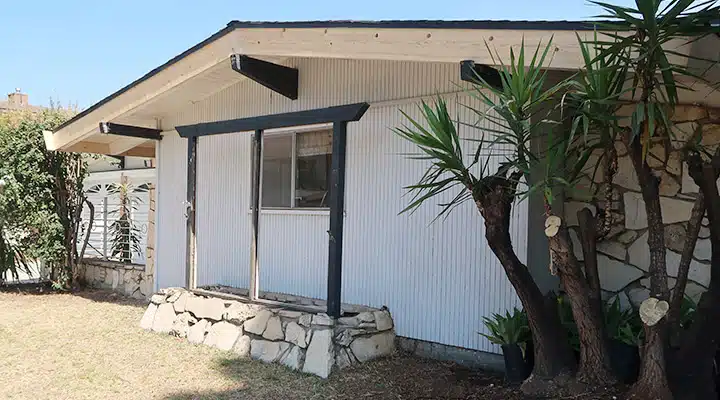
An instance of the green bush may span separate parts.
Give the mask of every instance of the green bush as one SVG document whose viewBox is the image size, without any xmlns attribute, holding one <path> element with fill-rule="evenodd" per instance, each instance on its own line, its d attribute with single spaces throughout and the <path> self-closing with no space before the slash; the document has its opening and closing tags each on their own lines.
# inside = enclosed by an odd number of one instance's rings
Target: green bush
<svg viewBox="0 0 720 400">
<path fill-rule="evenodd" d="M 72 115 L 68 110 L 52 108 L 39 112 L 11 112 L 0 115 L 0 176 L 5 182 L 5 188 L 0 197 L 0 223 L 3 241 L 0 258 L 0 283 L 6 274 L 16 275 L 18 270 L 27 269 L 24 260 L 42 260 L 55 271 L 55 277 L 62 280 L 60 287 L 72 279 L 72 267 L 75 250 L 71 245 L 75 242 L 79 215 L 78 209 L 82 207 L 82 181 L 85 175 L 85 165 L 78 154 L 48 151 L 43 140 L 43 131 L 55 129 Z"/>
</svg>

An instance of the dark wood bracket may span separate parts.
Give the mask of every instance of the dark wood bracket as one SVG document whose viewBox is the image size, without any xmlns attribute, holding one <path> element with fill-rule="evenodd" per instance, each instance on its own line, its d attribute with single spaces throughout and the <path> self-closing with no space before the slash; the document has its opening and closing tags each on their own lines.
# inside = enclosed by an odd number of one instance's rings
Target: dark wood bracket
<svg viewBox="0 0 720 400">
<path fill-rule="evenodd" d="M 231 55 L 231 65 L 233 69 L 239 73 L 260 84 L 292 100 L 298 99 L 299 75 L 297 69 L 238 54 Z"/>
<path fill-rule="evenodd" d="M 475 64 L 475 62 L 471 60 L 466 60 L 461 62 L 460 67 L 460 76 L 462 81 L 477 83 L 483 81 L 497 89 L 502 89 L 502 79 L 498 70 L 487 65 L 481 64 Z"/>
<path fill-rule="evenodd" d="M 152 140 L 161 140 L 162 138 L 161 134 L 162 130 L 149 128 L 118 124 L 109 122 L 100 122 L 99 127 L 101 133 L 108 134 Z"/>
</svg>

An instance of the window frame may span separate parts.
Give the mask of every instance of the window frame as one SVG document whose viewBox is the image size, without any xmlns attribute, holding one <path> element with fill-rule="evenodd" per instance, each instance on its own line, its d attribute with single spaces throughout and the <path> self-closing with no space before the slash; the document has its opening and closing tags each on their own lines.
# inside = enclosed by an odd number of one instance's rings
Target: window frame
<svg viewBox="0 0 720 400">
<path fill-rule="evenodd" d="M 332 136 L 333 123 L 325 123 L 284 128 L 271 129 L 263 131 L 262 142 L 263 140 L 260 157 L 260 197 L 259 201 L 261 214 L 287 214 L 310 215 L 329 215 L 330 207 L 296 207 L 297 165 L 297 134 L 319 131 L 330 131 Z M 290 207 L 269 207 L 263 206 L 263 201 L 262 197 L 264 180 L 263 178 L 265 146 L 265 141 L 267 137 L 278 137 L 281 136 L 292 136 L 291 150 L 290 203 Z M 250 157 L 250 183 L 252 186 L 252 157 Z M 251 148 L 252 155 L 252 149 L 255 145 L 253 141 Z M 252 205 L 249 211 L 252 212 Z M 332 157 L 332 150 L 330 154 Z"/>
</svg>

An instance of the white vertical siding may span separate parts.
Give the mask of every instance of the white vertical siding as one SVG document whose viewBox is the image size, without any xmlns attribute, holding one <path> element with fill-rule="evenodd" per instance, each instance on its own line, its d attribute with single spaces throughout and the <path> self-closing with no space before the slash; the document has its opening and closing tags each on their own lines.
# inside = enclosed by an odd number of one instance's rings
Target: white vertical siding
<svg viewBox="0 0 720 400">
<path fill-rule="evenodd" d="M 375 103 L 360 122 L 349 124 L 343 281 L 343 302 L 378 306 L 387 305 L 393 314 L 398 335 L 487 351 L 498 349 L 476 333 L 484 330 L 480 317 L 518 305 L 517 298 L 495 257 L 485 244 L 483 222 L 473 204 L 469 202 L 459 207 L 446 218 L 431 223 L 441 208 L 428 204 L 412 214 L 397 215 L 409 202 L 402 187 L 417 182 L 426 167 L 420 162 L 406 159 L 402 154 L 417 151 L 389 130 L 404 123 L 399 106 L 416 116 L 415 97 L 458 90 L 459 67 L 455 64 L 306 59 L 291 59 L 286 63 L 300 70 L 300 99 L 290 101 L 252 82 L 241 82 L 163 121 L 165 127 L 199 122 L 277 113 L 364 101 Z M 199 143 L 198 170 L 198 270 L 200 285 L 215 283 L 247 286 L 250 242 L 249 200 L 251 139 L 248 133 L 202 138 Z M 326 289 L 327 235 L 328 220 L 326 215 L 278 214 L 262 213 L 260 224 L 261 289 L 325 298 Z M 525 260 L 527 243 L 527 204 L 516 205 L 512 222 L 513 240 L 521 260 Z M 473 120 L 471 113 L 456 104 L 473 102 L 470 97 L 446 96 L 452 107 L 452 112 L 465 120 Z M 184 230 L 182 236 L 171 240 L 178 258 L 183 259 Z M 167 256 L 169 262 L 179 262 L 180 268 L 158 260 L 159 270 L 184 268 L 184 263 Z M 159 237 L 176 235 L 172 228 L 161 224 L 158 228 Z M 481 132 L 460 126 L 462 136 L 478 138 Z M 183 162 L 183 175 L 186 147 L 180 146 L 174 150 Z M 185 191 L 185 183 L 165 189 L 169 191 Z M 500 158 L 492 158 L 489 168 L 493 173 Z M 166 151 L 162 148 L 160 162 L 162 167 Z M 159 195 L 162 200 L 162 168 Z M 381 102 L 400 100 L 392 105 Z M 171 169 L 174 159 L 167 157 Z"/>
<path fill-rule="evenodd" d="M 259 250 L 260 274 L 260 284 L 261 290 L 321 298 L 327 297 L 327 272 L 329 215 L 309 215 L 300 213 L 287 215 L 273 214 L 262 214 L 259 222 L 260 230 Z"/>
<path fill-rule="evenodd" d="M 157 194 L 156 265 L 155 285 L 159 288 L 185 286 L 186 220 L 184 216 L 185 210 L 184 202 L 186 197 L 187 153 L 187 141 L 173 131 L 163 133 L 163 139 L 157 144 Z"/>
<path fill-rule="evenodd" d="M 251 229 L 249 212 L 250 208 L 251 179 L 249 155 L 251 154 L 251 135 L 238 134 L 200 138 L 198 143 L 197 208 L 197 245 L 198 285 L 222 284 L 248 288 L 249 280 L 249 272 Z"/>
</svg>

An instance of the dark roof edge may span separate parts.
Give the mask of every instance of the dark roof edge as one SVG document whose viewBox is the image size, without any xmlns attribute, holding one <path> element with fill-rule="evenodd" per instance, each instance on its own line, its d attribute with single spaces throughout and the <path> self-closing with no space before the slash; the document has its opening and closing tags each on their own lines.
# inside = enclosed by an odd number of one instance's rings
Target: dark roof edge
<svg viewBox="0 0 720 400">
<path fill-rule="evenodd" d="M 95 110 L 189 55 L 236 29 L 289 28 L 375 28 L 398 29 L 496 29 L 519 30 L 593 30 L 596 24 L 606 22 L 602 21 L 540 21 L 476 20 L 453 21 L 423 20 L 411 21 L 393 20 L 391 21 L 323 21 L 267 22 L 232 21 L 224 28 L 206 39 L 155 68 L 139 78 L 79 113 L 55 129 L 57 131 L 77 121 Z"/>
<path fill-rule="evenodd" d="M 374 28 L 397 29 L 493 29 L 516 30 L 593 30 L 598 23 L 607 24 L 609 21 L 523 21 L 501 20 L 402 20 L 368 21 L 335 20 L 329 21 L 293 21 L 285 22 L 279 21 L 275 22 L 271 21 L 258 22 L 248 21 L 240 21 L 234 20 L 227 25 L 242 29 L 265 28 Z"/>
</svg>

